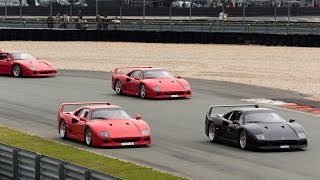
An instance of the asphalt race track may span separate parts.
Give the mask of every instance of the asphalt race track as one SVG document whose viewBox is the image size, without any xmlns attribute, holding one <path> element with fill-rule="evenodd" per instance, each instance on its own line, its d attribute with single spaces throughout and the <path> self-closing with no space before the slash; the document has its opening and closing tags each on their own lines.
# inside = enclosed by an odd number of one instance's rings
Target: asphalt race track
<svg viewBox="0 0 320 180">
<path fill-rule="evenodd" d="M 214 104 L 234 104 L 243 103 L 239 99 L 248 98 L 259 98 L 263 97 L 279 99 L 298 99 L 304 96 L 296 93 L 285 91 L 224 82 L 188 79 L 193 89 L 193 97 L 189 99 L 165 100 L 143 100 L 139 98 L 127 96 L 117 96 L 111 88 L 111 73 L 82 71 L 59 71 L 59 76 L 52 78 L 17 78 L 0 76 L 0 125 L 16 128 L 29 133 L 36 134 L 49 139 L 73 145 L 88 150 L 152 167 L 194 179 L 221 179 L 225 180 L 244 179 L 291 179 L 320 179 L 320 173 L 319 169 L 320 159 L 319 153 L 320 149 L 320 117 L 299 112 L 276 109 L 282 116 L 288 119 L 293 118 L 305 127 L 308 133 L 309 146 L 306 150 L 298 151 L 276 151 L 258 152 L 244 151 L 232 145 L 224 144 L 211 144 L 204 134 L 204 119 L 208 106 Z M 113 104 L 120 105 L 133 117 L 138 114 L 142 115 L 142 119 L 146 120 L 151 127 L 153 142 L 150 147 L 128 148 L 90 148 L 81 143 L 61 140 L 56 129 L 56 121 L 58 109 L 61 102 L 75 102 L 78 101 L 109 101 Z"/>
</svg>

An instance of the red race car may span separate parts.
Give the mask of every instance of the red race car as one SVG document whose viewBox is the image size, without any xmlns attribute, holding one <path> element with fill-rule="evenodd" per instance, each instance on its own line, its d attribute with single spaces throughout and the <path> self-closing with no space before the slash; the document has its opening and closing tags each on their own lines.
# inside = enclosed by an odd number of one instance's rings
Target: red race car
<svg viewBox="0 0 320 180">
<path fill-rule="evenodd" d="M 118 94 L 122 94 L 122 93 L 136 96 L 140 96 L 142 98 L 172 98 L 185 97 L 183 98 L 191 97 L 192 93 L 190 84 L 179 76 L 175 77 L 166 71 L 162 69 L 158 68 L 146 67 L 129 67 L 125 68 L 116 68 L 113 73 L 112 80 L 112 87 L 114 91 Z M 121 69 L 129 69 L 127 68 L 133 69 L 125 74 L 120 74 L 117 72 Z"/>
<path fill-rule="evenodd" d="M 16 77 L 27 76 L 38 76 L 36 77 L 45 76 L 54 76 L 57 74 L 57 70 L 54 68 L 52 66 L 49 62 L 36 58 L 32 57 L 30 54 L 22 52 L 6 52 L 0 51 L 0 74 L 8 75 L 12 75 Z"/>
<path fill-rule="evenodd" d="M 122 146 L 143 145 L 147 145 L 151 143 L 151 134 L 149 126 L 145 121 L 141 120 L 141 116 L 136 116 L 136 119 L 132 119 L 126 112 L 119 107 L 106 102 L 85 102 L 81 103 L 63 103 L 60 108 L 57 120 L 58 131 L 62 139 L 70 138 L 85 142 L 89 146 Z M 75 105 L 82 106 L 71 112 L 64 112 L 65 105 Z"/>
</svg>

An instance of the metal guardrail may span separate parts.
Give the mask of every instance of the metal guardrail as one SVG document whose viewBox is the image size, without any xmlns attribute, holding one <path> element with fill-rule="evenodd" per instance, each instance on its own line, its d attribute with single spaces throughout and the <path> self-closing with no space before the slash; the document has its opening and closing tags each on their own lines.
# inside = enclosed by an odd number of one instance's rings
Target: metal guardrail
<svg viewBox="0 0 320 180">
<path fill-rule="evenodd" d="M 195 22 L 191 23 L 187 22 L 180 22 L 176 21 L 168 22 L 148 22 L 144 23 L 140 21 L 125 21 L 120 23 L 108 23 L 102 25 L 102 29 L 109 30 L 137 31 L 154 31 L 161 32 L 165 31 L 180 32 L 220 32 L 243 33 L 251 33 L 274 34 L 299 34 L 304 35 L 308 34 L 319 35 L 320 33 L 320 24 L 315 23 L 311 24 L 301 23 L 265 23 L 247 22 L 243 23 L 235 22 L 223 22 L 219 21 L 205 22 Z M 36 22 L 32 21 L 23 21 L 21 26 L 19 22 L 0 21 L 0 28 L 48 28 L 47 22 L 40 21 Z M 88 22 L 85 29 L 97 29 L 97 24 L 93 22 Z M 67 29 L 76 29 L 76 24 L 67 23 Z M 55 24 L 53 29 L 62 29 L 60 25 Z"/>
<path fill-rule="evenodd" d="M 82 167 L 63 161 L 46 156 L 36 153 L 20 149 L 6 145 L 0 143 L 0 180 L 14 180 L 27 179 L 44 180 L 48 179 L 53 180 L 65 180 L 69 179 L 78 180 L 118 180 L 118 178 L 95 171 Z"/>
</svg>

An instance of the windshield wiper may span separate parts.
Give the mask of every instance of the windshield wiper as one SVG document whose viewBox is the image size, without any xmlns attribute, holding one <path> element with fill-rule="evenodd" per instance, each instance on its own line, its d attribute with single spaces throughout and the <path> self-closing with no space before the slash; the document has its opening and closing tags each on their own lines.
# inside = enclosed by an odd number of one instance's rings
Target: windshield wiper
<svg viewBox="0 0 320 180">
<path fill-rule="evenodd" d="M 105 120 L 110 118 L 102 117 L 95 117 L 91 119 L 100 119 Z"/>
<path fill-rule="evenodd" d="M 249 123 L 260 123 L 262 121 L 248 121 L 250 122 L 246 122 Z"/>
</svg>

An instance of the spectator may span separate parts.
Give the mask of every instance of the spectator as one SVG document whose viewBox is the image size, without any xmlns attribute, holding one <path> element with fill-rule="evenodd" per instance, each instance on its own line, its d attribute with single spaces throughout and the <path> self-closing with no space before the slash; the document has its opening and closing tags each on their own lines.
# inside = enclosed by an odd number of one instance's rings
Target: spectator
<svg viewBox="0 0 320 180">
<path fill-rule="evenodd" d="M 82 24 L 81 26 L 82 23 L 80 17 L 78 16 L 76 20 L 76 29 L 82 29 Z"/>
<path fill-rule="evenodd" d="M 108 30 L 108 26 L 109 20 L 108 22 L 107 16 L 104 16 L 103 23 L 103 30 Z"/>
<path fill-rule="evenodd" d="M 55 18 L 56 24 L 56 28 L 60 28 L 61 19 L 60 14 L 61 13 L 57 13 Z"/>
<path fill-rule="evenodd" d="M 53 28 L 54 26 L 54 18 L 50 15 L 47 19 L 48 28 Z"/>
<path fill-rule="evenodd" d="M 83 19 L 82 12 L 81 10 L 78 10 L 78 14 L 77 14 L 80 19 L 82 20 Z"/>
<path fill-rule="evenodd" d="M 67 28 L 67 24 L 68 24 L 70 20 L 68 14 L 69 13 L 64 13 L 64 14 L 61 21 L 62 21 L 61 27 L 65 29 Z"/>
<path fill-rule="evenodd" d="M 223 21 L 224 19 L 224 17 L 225 15 L 223 11 L 219 14 L 219 18 L 218 19 L 219 21 Z"/>
<path fill-rule="evenodd" d="M 96 17 L 95 22 L 96 20 L 97 26 L 97 30 L 101 30 L 102 28 L 102 19 L 100 15 L 98 14 Z"/>
<path fill-rule="evenodd" d="M 85 30 L 89 27 L 88 26 L 87 20 L 83 19 L 81 19 L 81 26 L 82 28 L 81 29 Z"/>
</svg>

